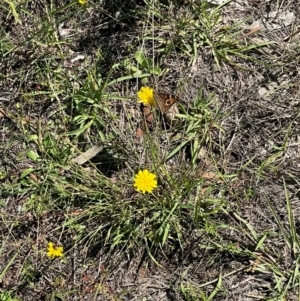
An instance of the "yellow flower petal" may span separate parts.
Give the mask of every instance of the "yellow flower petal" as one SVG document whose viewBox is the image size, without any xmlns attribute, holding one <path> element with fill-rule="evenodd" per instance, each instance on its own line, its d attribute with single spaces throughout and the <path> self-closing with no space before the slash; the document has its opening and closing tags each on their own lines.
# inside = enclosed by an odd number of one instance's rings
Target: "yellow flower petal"
<svg viewBox="0 0 300 301">
<path fill-rule="evenodd" d="M 47 255 L 49 258 L 62 257 L 63 255 L 63 247 L 61 246 L 55 246 L 54 243 L 50 242 L 48 244 L 47 251 Z"/>
<path fill-rule="evenodd" d="M 82 5 L 85 5 L 87 2 L 87 0 L 78 0 L 78 3 Z"/>
<path fill-rule="evenodd" d="M 134 187 L 135 187 L 137 191 L 141 191 L 143 193 L 149 192 L 150 194 L 156 187 L 157 189 L 157 184 L 156 175 L 152 173 L 147 170 L 141 170 L 135 175 L 134 182 Z"/>
<path fill-rule="evenodd" d="M 145 104 L 143 105 L 148 105 L 154 107 L 156 106 L 156 103 L 153 94 L 153 89 L 147 86 L 143 87 L 141 87 L 141 88 L 137 94 L 138 96 L 139 102 Z"/>
</svg>

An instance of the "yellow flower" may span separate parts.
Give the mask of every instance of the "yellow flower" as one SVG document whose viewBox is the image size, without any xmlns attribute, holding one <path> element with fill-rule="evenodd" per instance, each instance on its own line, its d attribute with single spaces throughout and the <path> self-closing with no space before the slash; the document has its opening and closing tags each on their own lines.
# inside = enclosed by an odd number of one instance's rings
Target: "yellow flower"
<svg viewBox="0 0 300 301">
<path fill-rule="evenodd" d="M 85 5 L 87 2 L 87 0 L 78 0 L 78 3 L 82 5 Z"/>
<path fill-rule="evenodd" d="M 58 247 L 60 246 L 55 246 L 54 243 L 50 242 L 48 244 L 47 251 L 47 255 L 49 258 L 62 257 L 63 255 L 63 248 L 62 246 Z"/>
<path fill-rule="evenodd" d="M 151 173 L 147 170 L 141 170 L 135 175 L 134 182 L 134 187 L 135 187 L 137 191 L 141 191 L 143 193 L 149 192 L 150 194 L 157 186 L 156 174 Z"/>
<path fill-rule="evenodd" d="M 143 87 L 141 87 L 141 88 L 137 94 L 139 99 L 139 102 L 144 104 L 145 105 L 151 105 L 149 106 L 155 107 L 156 105 L 156 103 L 153 95 L 154 91 L 153 89 L 147 86 Z"/>
</svg>

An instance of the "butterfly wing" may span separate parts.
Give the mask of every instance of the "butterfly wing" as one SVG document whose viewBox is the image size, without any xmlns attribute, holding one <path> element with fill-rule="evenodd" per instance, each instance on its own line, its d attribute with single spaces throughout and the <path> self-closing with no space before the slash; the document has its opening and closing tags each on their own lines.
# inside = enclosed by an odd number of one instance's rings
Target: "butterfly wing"
<svg viewBox="0 0 300 301">
<path fill-rule="evenodd" d="M 168 93 L 162 92 L 158 92 L 154 91 L 154 98 L 161 112 L 164 113 L 172 107 L 175 102 L 177 102 L 177 98 L 173 95 Z"/>
</svg>

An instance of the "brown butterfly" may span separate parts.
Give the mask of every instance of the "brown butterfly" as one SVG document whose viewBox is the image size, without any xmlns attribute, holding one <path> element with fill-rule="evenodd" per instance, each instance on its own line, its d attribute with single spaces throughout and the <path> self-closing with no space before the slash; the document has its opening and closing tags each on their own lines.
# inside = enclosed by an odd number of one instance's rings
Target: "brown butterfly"
<svg viewBox="0 0 300 301">
<path fill-rule="evenodd" d="M 165 114 L 174 104 L 174 103 L 178 101 L 178 98 L 171 94 L 164 92 L 158 92 L 154 91 L 153 93 L 153 97 L 159 108 L 161 112 L 161 113 Z M 141 138 L 146 130 L 149 129 L 151 130 L 153 126 L 154 118 L 153 111 L 152 113 L 151 107 L 142 104 L 141 107 L 142 112 L 144 119 L 139 125 L 136 132 L 136 136 L 137 138 Z"/>
<path fill-rule="evenodd" d="M 164 113 L 170 109 L 178 100 L 174 95 L 164 92 L 158 92 L 154 91 L 153 94 L 154 99 L 156 102 L 161 112 Z"/>
</svg>

